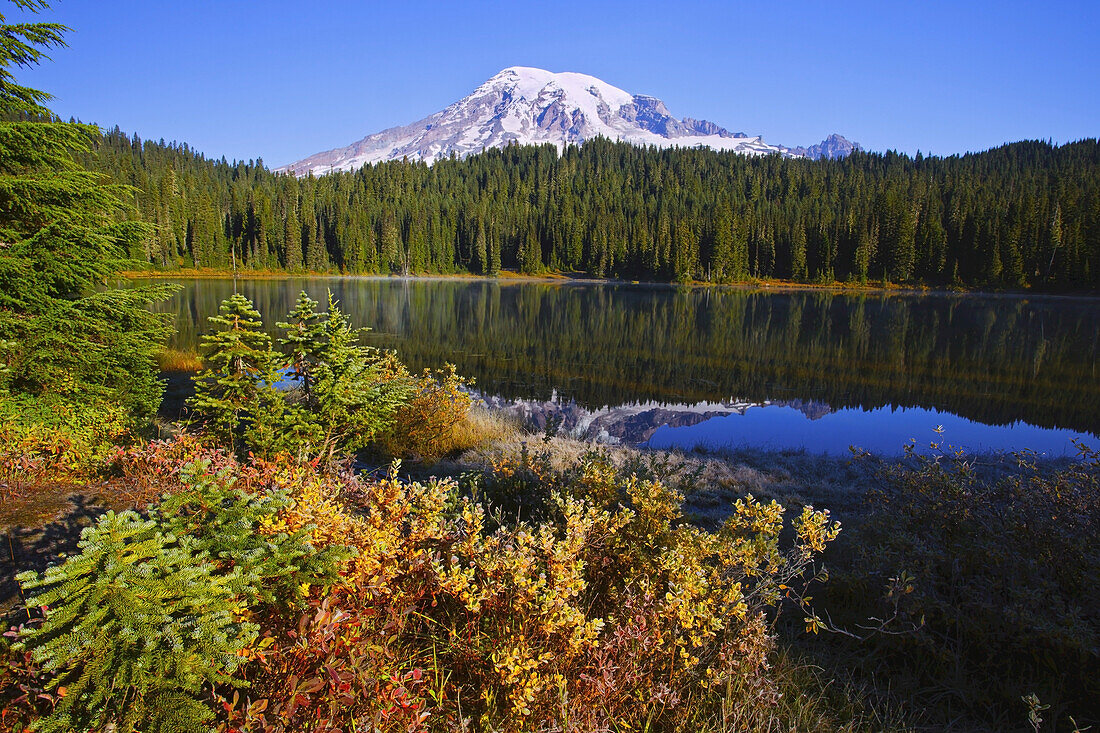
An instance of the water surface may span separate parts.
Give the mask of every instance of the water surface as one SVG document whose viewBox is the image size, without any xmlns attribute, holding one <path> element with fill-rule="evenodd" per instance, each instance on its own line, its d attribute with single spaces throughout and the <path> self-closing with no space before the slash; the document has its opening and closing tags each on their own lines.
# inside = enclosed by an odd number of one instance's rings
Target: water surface
<svg viewBox="0 0 1100 733">
<path fill-rule="evenodd" d="M 1073 436 L 1100 445 L 1100 303 L 1097 299 L 936 294 L 845 294 L 681 288 L 643 285 L 372 278 L 289 278 L 238 281 L 237 288 L 255 302 L 272 334 L 302 289 L 324 303 L 329 290 L 356 324 L 372 327 L 364 342 L 396 350 L 412 369 L 452 362 L 492 404 L 519 412 L 538 426 L 559 419 L 564 430 L 604 440 L 682 446 L 732 444 L 840 453 L 853 444 L 890 453 L 911 437 L 922 444 L 937 437 L 931 430 L 942 425 L 944 442 L 984 450 L 1030 449 L 1056 454 L 1073 451 Z M 234 291 L 230 280 L 183 280 L 184 289 L 166 306 L 178 314 L 174 346 L 193 349 L 220 301 Z"/>
</svg>

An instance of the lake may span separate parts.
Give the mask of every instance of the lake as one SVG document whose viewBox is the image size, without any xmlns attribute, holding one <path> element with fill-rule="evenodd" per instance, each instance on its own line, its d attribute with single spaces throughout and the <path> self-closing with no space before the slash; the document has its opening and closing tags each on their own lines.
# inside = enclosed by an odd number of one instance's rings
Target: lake
<svg viewBox="0 0 1100 733">
<path fill-rule="evenodd" d="M 934 440 L 974 450 L 1032 450 L 1053 455 L 1074 454 L 1073 437 L 1100 446 L 1100 299 L 952 294 L 839 294 L 815 291 L 764 292 L 753 290 L 599 283 L 369 278 L 286 278 L 237 281 L 237 288 L 255 303 L 273 335 L 302 289 L 324 304 L 329 289 L 356 325 L 371 327 L 363 342 L 395 350 L 413 370 L 453 362 L 490 405 L 516 413 L 540 428 L 548 424 L 579 437 L 660 447 L 755 447 L 846 454 L 849 445 L 895 454 L 912 438 L 922 447 Z M 209 316 L 234 289 L 232 280 L 177 280 L 185 287 L 165 308 L 177 314 L 176 348 L 196 348 Z"/>
</svg>

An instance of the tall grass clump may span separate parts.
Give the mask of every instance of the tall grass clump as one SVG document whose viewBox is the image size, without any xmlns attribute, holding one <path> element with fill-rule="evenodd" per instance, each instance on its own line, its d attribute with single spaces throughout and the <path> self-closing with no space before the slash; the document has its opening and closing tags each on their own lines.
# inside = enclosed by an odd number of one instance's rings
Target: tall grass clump
<svg viewBox="0 0 1100 733">
<path fill-rule="evenodd" d="M 203 367 L 202 357 L 196 351 L 168 348 L 163 348 L 155 354 L 156 365 L 161 373 L 181 372 L 192 373 L 201 371 Z"/>
</svg>

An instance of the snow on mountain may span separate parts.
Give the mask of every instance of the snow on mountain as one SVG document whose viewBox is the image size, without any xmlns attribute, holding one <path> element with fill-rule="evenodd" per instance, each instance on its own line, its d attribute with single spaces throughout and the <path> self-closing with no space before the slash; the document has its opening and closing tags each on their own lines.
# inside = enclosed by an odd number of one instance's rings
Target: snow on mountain
<svg viewBox="0 0 1100 733">
<path fill-rule="evenodd" d="M 431 163 L 454 154 L 458 158 L 515 142 L 519 144 L 554 144 L 561 150 L 566 144 L 579 144 L 598 136 L 643 145 L 691 147 L 706 146 L 716 150 L 729 150 L 752 155 L 777 153 L 790 157 L 832 157 L 843 154 L 844 144 L 859 149 L 837 134 L 809 149 L 770 145 L 759 138 L 729 131 L 711 122 L 689 118 L 675 119 L 661 100 L 646 95 L 633 95 L 592 76 L 572 72 L 554 73 L 539 69 L 519 66 L 502 70 L 469 95 L 441 111 L 413 123 L 372 134 L 348 146 L 319 153 L 277 170 L 301 175 L 353 170 L 366 164 L 401 159 Z"/>
<path fill-rule="evenodd" d="M 820 143 L 807 148 L 797 147 L 790 150 L 791 153 L 816 160 L 823 158 L 833 159 L 846 157 L 854 151 L 860 151 L 864 150 L 859 144 L 848 140 L 842 136 L 834 133 L 830 135 Z"/>
<path fill-rule="evenodd" d="M 833 408 L 824 403 L 813 401 L 774 401 L 754 402 L 733 398 L 719 402 L 703 402 L 692 404 L 670 404 L 649 402 L 609 406 L 597 409 L 586 409 L 572 400 L 563 400 L 555 393 L 549 400 L 507 399 L 474 391 L 473 395 L 493 410 L 517 418 L 521 423 L 543 431 L 552 420 L 557 423 L 557 428 L 563 435 L 604 444 L 641 444 L 647 442 L 661 426 L 680 427 L 699 424 L 712 418 L 746 414 L 749 409 L 771 405 L 791 407 L 803 413 L 809 420 L 816 420 L 832 412 Z"/>
</svg>

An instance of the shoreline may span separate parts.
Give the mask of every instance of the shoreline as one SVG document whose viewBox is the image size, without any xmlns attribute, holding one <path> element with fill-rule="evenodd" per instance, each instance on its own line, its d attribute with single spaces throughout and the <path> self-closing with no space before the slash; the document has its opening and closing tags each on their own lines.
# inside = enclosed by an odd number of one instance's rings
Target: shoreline
<svg viewBox="0 0 1100 733">
<path fill-rule="evenodd" d="M 870 281 L 866 284 L 852 283 L 807 283 L 778 279 L 755 279 L 731 283 L 696 281 L 687 283 L 588 276 L 582 273 L 554 273 L 528 274 L 503 270 L 497 277 L 468 273 L 366 274 L 348 274 L 328 272 L 291 272 L 280 270 L 259 270 L 237 271 L 215 268 L 186 268 L 177 270 L 124 270 L 116 273 L 116 277 L 127 280 L 233 280 L 339 279 L 492 282 L 503 284 L 539 283 L 563 285 L 621 285 L 654 288 L 726 289 L 750 292 L 820 292 L 834 294 L 970 296 L 1023 298 L 1100 299 L 1100 291 L 1049 291 L 1029 289 L 1013 290 L 984 290 L 976 288 L 960 288 L 907 285 Z"/>
</svg>

